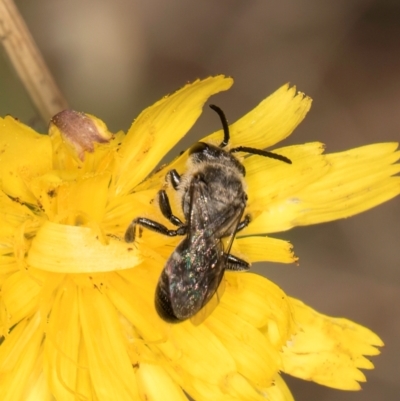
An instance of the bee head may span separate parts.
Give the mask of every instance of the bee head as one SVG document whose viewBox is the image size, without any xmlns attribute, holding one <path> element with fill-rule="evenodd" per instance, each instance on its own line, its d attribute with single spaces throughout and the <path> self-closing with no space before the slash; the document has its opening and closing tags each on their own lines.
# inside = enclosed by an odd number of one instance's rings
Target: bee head
<svg viewBox="0 0 400 401">
<path fill-rule="evenodd" d="M 243 165 L 229 152 L 219 147 L 203 142 L 198 142 L 189 150 L 189 154 L 194 164 L 200 163 L 204 163 L 221 164 L 228 167 L 236 169 L 242 176 L 245 176 L 245 169 Z"/>
</svg>

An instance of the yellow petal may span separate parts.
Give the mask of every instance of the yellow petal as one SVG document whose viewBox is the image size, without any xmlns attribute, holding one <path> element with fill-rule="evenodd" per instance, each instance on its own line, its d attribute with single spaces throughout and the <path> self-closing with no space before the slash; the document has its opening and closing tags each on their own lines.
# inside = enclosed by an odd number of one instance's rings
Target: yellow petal
<svg viewBox="0 0 400 401">
<path fill-rule="evenodd" d="M 83 400 L 89 400 L 95 398 L 95 389 L 93 388 L 93 384 L 91 379 L 90 372 L 87 368 L 89 366 L 87 349 L 84 342 L 81 341 L 78 354 L 79 358 L 78 364 L 78 368 L 81 370 L 77 376 L 77 382 L 76 393 L 80 395 Z"/>
<path fill-rule="evenodd" d="M 102 173 L 90 177 L 86 177 L 83 179 L 76 182 L 65 182 L 57 188 L 57 208 L 59 216 L 66 215 L 75 216 L 79 215 L 86 216 L 89 221 L 93 221 L 99 223 L 102 221 L 104 215 L 108 194 L 108 188 L 111 178 L 109 173 Z"/>
<path fill-rule="evenodd" d="M 271 343 L 278 349 L 288 340 L 294 329 L 293 325 L 291 307 L 286 295 L 278 286 L 261 276 L 250 273 L 242 274 L 226 272 L 226 288 L 220 304 L 217 308 L 224 308 L 239 316 L 253 326 L 260 329 Z"/>
<path fill-rule="evenodd" d="M 171 326 L 168 343 L 159 343 L 158 347 L 163 353 L 167 359 L 171 360 L 171 364 L 175 370 L 187 372 L 201 380 L 211 383 L 218 384 L 222 378 L 236 370 L 236 365 L 231 355 L 219 338 L 214 335 L 211 330 L 204 325 L 194 326 L 190 321 L 186 321 L 178 325 Z"/>
<path fill-rule="evenodd" d="M 52 165 L 51 144 L 48 136 L 38 134 L 30 128 L 9 116 L 0 120 L 0 179 L 2 186 L 2 190 L 13 198 L 17 198 L 22 202 L 26 203 L 37 204 L 34 197 L 25 185 L 25 181 L 51 170 Z"/>
<path fill-rule="evenodd" d="M 219 401 L 261 401 L 265 400 L 262 395 L 257 393 L 253 386 L 243 377 L 236 373 L 232 373 L 222 378 L 219 384 L 211 383 L 201 380 L 194 376 L 188 378 L 188 382 L 184 387 L 185 391 L 195 400 L 204 401 L 212 400 Z"/>
<path fill-rule="evenodd" d="M 41 357 L 36 361 L 36 365 L 31 375 L 31 383 L 27 387 L 28 391 L 24 396 L 24 401 L 53 401 L 54 398 L 48 387 L 47 379 L 43 371 L 43 362 Z"/>
<path fill-rule="evenodd" d="M 18 264 L 16 263 L 14 255 L 12 254 L 12 250 L 6 248 L 2 250 L 7 254 L 5 255 L 0 256 L 0 285 L 4 284 L 3 283 L 9 276 L 10 275 L 18 270 Z"/>
<path fill-rule="evenodd" d="M 185 135 L 195 122 L 201 113 L 204 104 L 210 96 L 224 90 L 228 89 L 233 83 L 232 79 L 219 76 L 203 79 L 187 85 L 180 90 L 169 96 L 164 98 L 142 112 L 132 125 L 125 138 L 119 152 L 120 162 L 116 172 L 116 181 L 114 190 L 116 194 L 125 194 L 129 192 L 149 174 L 156 166 L 165 154 Z M 127 174 L 128 170 L 132 173 Z"/>
<path fill-rule="evenodd" d="M 26 206 L 20 203 L 17 199 L 13 199 L 6 195 L 4 192 L 0 191 L 0 222 L 1 220 L 0 229 L 0 242 L 3 243 L 8 239 L 12 239 L 15 233 L 16 228 L 18 227 L 26 220 L 33 217 L 32 211 Z"/>
<path fill-rule="evenodd" d="M 165 219 L 162 215 L 159 207 L 155 204 L 154 200 L 156 196 L 156 192 L 161 188 L 158 186 L 157 190 L 143 191 L 136 192 L 131 194 L 115 198 L 111 201 L 107 203 L 104 218 L 101 224 L 106 232 L 111 232 L 115 234 L 120 234 L 124 235 L 127 228 L 133 219 L 138 216 L 150 218 L 161 222 L 161 219 Z M 162 241 L 163 237 L 158 234 L 158 238 Z M 146 233 L 142 234 L 145 236 L 150 233 Z"/>
<path fill-rule="evenodd" d="M 400 152 L 395 152 L 398 144 L 388 143 L 384 143 L 361 147 L 340 153 L 324 155 L 320 163 L 316 163 L 303 173 L 294 174 L 298 182 L 290 193 L 286 190 L 281 192 L 279 187 L 270 190 L 260 189 L 255 196 L 263 200 L 266 210 L 257 217 L 244 233 L 267 233 L 287 230 L 295 226 L 313 224 L 349 217 L 378 205 L 394 197 L 400 193 L 400 177 L 391 177 L 400 170 L 400 164 L 394 164 L 399 158 Z M 298 162 L 293 158 L 293 165 L 286 167 L 294 167 L 297 163 L 303 165 L 302 161 Z M 310 182 L 311 177 L 315 182 Z M 288 181 L 282 181 L 282 185 Z"/>
<path fill-rule="evenodd" d="M 105 401 L 113 399 L 123 401 L 131 401 L 139 398 L 137 384 L 132 366 L 127 352 L 126 341 L 123 337 L 119 319 L 115 309 L 105 294 L 94 288 L 90 289 L 80 289 L 79 300 L 79 313 L 83 340 L 86 348 L 89 373 L 96 399 L 100 401 Z"/>
<path fill-rule="evenodd" d="M 76 221 L 83 220 L 100 223 L 104 216 L 108 193 L 108 189 L 111 179 L 111 175 L 107 172 L 86 174 L 85 176 L 79 179 L 75 177 L 68 179 L 62 174 L 54 171 L 32 180 L 28 185 L 31 190 L 40 201 L 42 209 L 50 220 L 74 225 Z"/>
<path fill-rule="evenodd" d="M 17 324 L 6 339 L 2 343 L 0 349 L 0 399 L 3 401 L 8 401 L 25 400 L 29 389 L 27 386 L 37 361 L 43 351 L 41 344 L 43 340 L 43 332 L 39 329 L 41 317 L 38 313 L 31 318 Z"/>
<path fill-rule="evenodd" d="M 212 314 L 204 323 L 223 343 L 230 353 L 236 363 L 237 371 L 252 383 L 257 386 L 266 387 L 271 385 L 273 378 L 281 368 L 281 356 L 277 350 L 266 338 L 263 334 L 238 316 L 222 308 L 216 308 Z"/>
<path fill-rule="evenodd" d="M 240 401 L 238 398 L 226 392 L 225 388 L 223 389 L 220 385 L 202 380 L 194 376 L 189 376 L 184 386 L 185 391 L 189 394 L 192 399 L 200 401 L 206 401 L 210 400 L 221 401 Z"/>
<path fill-rule="evenodd" d="M 345 390 L 356 390 L 360 388 L 359 381 L 365 381 L 365 376 L 358 369 L 372 369 L 374 365 L 362 355 L 375 355 L 379 353 L 377 346 L 382 346 L 383 344 L 379 337 L 366 328 L 344 318 L 333 318 L 320 314 L 297 300 L 291 298 L 295 320 L 298 326 L 298 331 L 283 349 L 284 372 L 306 380 L 311 380 L 324 385 Z"/>
<path fill-rule="evenodd" d="M 298 225 L 312 224 L 334 220 L 351 216 L 369 209 L 382 203 L 400 194 L 400 177 L 391 177 L 400 171 L 400 164 L 393 164 L 400 158 L 400 152 L 395 152 L 398 143 L 383 143 L 381 144 L 369 145 L 343 152 L 327 155 L 327 160 L 331 167 L 326 176 L 300 191 L 297 197 L 302 205 L 302 209 L 293 224 Z"/>
<path fill-rule="evenodd" d="M 32 243 L 27 260 L 30 265 L 39 269 L 54 272 L 76 273 L 103 272 L 130 268 L 140 263 L 141 257 L 136 248 L 130 244 L 110 238 L 108 244 L 104 244 L 99 241 L 99 233 L 89 228 L 63 225 L 50 222 L 45 222 L 40 228 Z"/>
<path fill-rule="evenodd" d="M 62 286 L 62 291 L 58 291 L 56 297 L 51 306 L 51 311 L 46 328 L 45 356 L 44 367 L 49 385 L 54 396 L 58 399 L 74 401 L 79 393 L 76 391 L 77 387 L 77 376 L 87 369 L 83 366 L 79 366 L 79 347 L 82 340 L 80 327 L 78 299 L 78 291 L 72 280 L 66 279 Z"/>
<path fill-rule="evenodd" d="M 63 184 L 64 180 L 56 171 L 52 171 L 42 175 L 31 179 L 27 184 L 30 190 L 35 197 L 40 200 L 41 209 L 45 213 L 49 220 L 53 221 L 58 211 L 57 206 L 57 195 L 58 187 Z"/>
<path fill-rule="evenodd" d="M 233 396 L 236 396 L 238 400 L 259 401 L 264 401 L 265 399 L 264 395 L 258 392 L 255 387 L 252 386 L 249 381 L 239 374 L 235 373 L 230 375 L 225 378 L 222 384 L 223 386 L 223 391 L 224 391 Z"/>
<path fill-rule="evenodd" d="M 301 145 L 295 145 L 274 150 L 278 153 L 287 157 L 293 161 L 291 165 L 275 160 L 255 155 L 245 159 L 244 164 L 246 168 L 246 182 L 248 186 L 249 202 L 249 209 L 251 210 L 259 206 L 261 210 L 268 208 L 272 204 L 276 203 L 296 193 L 305 187 L 322 178 L 330 167 L 322 154 L 324 147 L 321 143 L 314 142 Z"/>
<path fill-rule="evenodd" d="M 250 225 L 243 231 L 243 235 L 262 233 L 280 232 L 286 230 L 290 221 L 296 217 L 297 210 L 293 206 L 293 195 L 311 183 L 321 178 L 330 167 L 322 154 L 324 148 L 322 144 L 316 142 L 303 145 L 295 145 L 279 149 L 275 152 L 286 156 L 292 160 L 293 164 L 289 165 L 278 161 L 256 156 L 250 157 L 245 160 L 247 175 L 246 180 L 248 184 L 249 204 L 247 210 L 254 218 Z"/>
<path fill-rule="evenodd" d="M 151 260 L 142 265 L 138 265 L 134 269 L 126 270 L 114 274 L 110 277 L 107 292 L 108 296 L 116 308 L 136 329 L 142 338 L 149 343 L 158 342 L 165 339 L 169 330 L 167 324 L 159 318 L 156 312 L 154 304 L 154 294 L 158 278 L 158 275 L 153 272 L 151 268 L 152 261 Z"/>
<path fill-rule="evenodd" d="M 5 312 L 6 317 L 5 326 L 2 331 L 2 335 L 8 334 L 8 330 L 18 322 L 32 314 L 37 308 L 39 300 L 38 297 L 42 287 L 33 279 L 27 271 L 18 270 L 7 278 L 1 288 L 1 296 L 0 301 Z"/>
<path fill-rule="evenodd" d="M 237 238 L 236 242 L 240 249 L 253 263 L 263 261 L 267 261 L 285 263 L 292 263 L 297 261 L 297 257 L 295 257 L 292 251 L 292 246 L 289 242 L 282 240 L 265 236 L 252 236 L 250 237 Z"/>
<path fill-rule="evenodd" d="M 262 149 L 271 146 L 289 136 L 292 132 L 304 118 L 311 106 L 311 99 L 305 96 L 301 93 L 297 93 L 295 87 L 290 87 L 286 84 L 269 96 L 250 112 L 234 123 L 230 125 L 230 132 L 231 136 L 230 147 L 244 146 L 248 146 Z M 222 129 L 203 139 L 203 141 L 221 143 L 223 136 Z"/>
<path fill-rule="evenodd" d="M 221 401 L 244 401 L 242 400 L 255 401 L 269 400 L 272 401 L 293 401 L 293 398 L 282 379 L 276 374 L 273 385 L 266 388 L 259 388 L 253 385 L 241 375 L 237 373 L 232 373 L 223 378 L 219 385 L 212 384 L 201 380 L 195 377 L 191 377 L 185 387 L 185 391 L 194 399 L 204 401 L 210 400 Z"/>
<path fill-rule="evenodd" d="M 142 400 L 154 401 L 175 400 L 187 401 L 187 398 L 180 387 L 176 384 L 161 366 L 145 363 L 140 363 L 139 367 L 136 370 L 136 377 L 138 384 L 139 393 Z"/>
<path fill-rule="evenodd" d="M 294 399 L 289 389 L 286 384 L 282 378 L 279 374 L 277 374 L 274 379 L 274 385 L 267 388 L 262 391 L 265 395 L 265 399 L 266 398 L 271 401 L 294 401 Z"/>
<path fill-rule="evenodd" d="M 187 150 L 169 163 L 162 166 L 149 176 L 146 180 L 139 184 L 135 189 L 135 191 L 142 191 L 151 190 L 158 191 L 161 185 L 165 184 L 166 174 L 170 171 L 174 169 L 181 174 L 185 172 L 188 159 L 188 155 L 189 151 Z"/>
</svg>

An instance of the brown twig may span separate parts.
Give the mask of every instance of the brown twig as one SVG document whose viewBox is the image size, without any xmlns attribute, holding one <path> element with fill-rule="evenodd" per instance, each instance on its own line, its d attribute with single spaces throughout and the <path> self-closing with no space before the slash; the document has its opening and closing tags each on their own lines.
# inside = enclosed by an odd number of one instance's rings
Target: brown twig
<svg viewBox="0 0 400 401">
<path fill-rule="evenodd" d="M 36 45 L 33 38 L 17 8 L 12 0 L 0 0 L 0 39 L 13 65 L 31 98 L 45 122 L 49 121 L 51 117 L 60 111 L 68 108 L 68 104 L 59 90 Z"/>
</svg>

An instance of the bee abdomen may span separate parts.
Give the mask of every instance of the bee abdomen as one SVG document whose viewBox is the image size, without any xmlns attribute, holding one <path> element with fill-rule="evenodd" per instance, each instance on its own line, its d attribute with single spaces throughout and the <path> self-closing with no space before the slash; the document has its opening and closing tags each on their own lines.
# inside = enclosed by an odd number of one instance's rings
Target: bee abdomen
<svg viewBox="0 0 400 401">
<path fill-rule="evenodd" d="M 171 302 L 170 294 L 166 293 L 165 289 L 159 283 L 156 288 L 155 297 L 155 307 L 157 312 L 161 318 L 169 323 L 177 323 L 181 321 L 174 313 Z"/>
</svg>

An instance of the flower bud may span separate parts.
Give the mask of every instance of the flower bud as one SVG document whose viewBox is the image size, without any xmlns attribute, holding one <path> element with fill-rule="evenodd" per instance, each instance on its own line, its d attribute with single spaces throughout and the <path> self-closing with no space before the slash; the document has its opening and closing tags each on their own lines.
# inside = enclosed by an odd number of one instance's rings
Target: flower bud
<svg viewBox="0 0 400 401">
<path fill-rule="evenodd" d="M 51 120 L 49 128 L 49 135 L 52 136 L 58 131 L 64 141 L 73 148 L 81 161 L 84 161 L 84 152 L 94 152 L 94 143 L 107 143 L 112 138 L 112 134 L 109 132 L 105 123 L 91 115 L 85 113 L 72 110 L 64 110 L 55 115 Z"/>
</svg>

